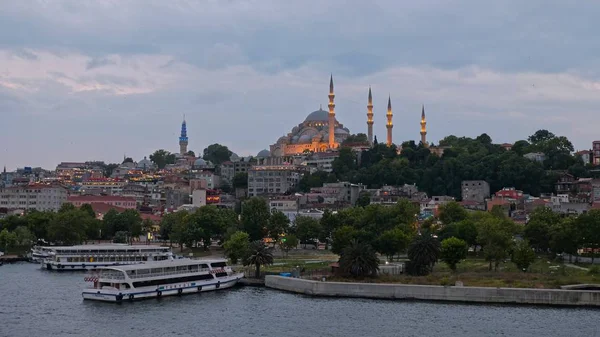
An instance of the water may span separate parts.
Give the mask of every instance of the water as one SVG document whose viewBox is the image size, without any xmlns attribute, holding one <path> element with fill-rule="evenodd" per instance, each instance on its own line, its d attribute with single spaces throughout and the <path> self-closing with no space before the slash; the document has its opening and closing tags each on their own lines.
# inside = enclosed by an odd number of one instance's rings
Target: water
<svg viewBox="0 0 600 337">
<path fill-rule="evenodd" d="M 468 337 L 497 336 L 521 337 L 530 336 L 573 336 L 600 337 L 600 310 L 590 309 L 473 305 L 350 299 L 335 299 L 313 298 L 261 288 L 242 287 L 229 290 L 121 304 L 82 301 L 81 288 L 85 286 L 84 273 L 59 273 L 40 270 L 37 264 L 16 264 L 0 266 L 0 337 L 30 337 L 42 334 L 50 337 L 73 336 L 141 336 L 148 337 L 171 336 L 316 336 L 464 336 Z"/>
</svg>

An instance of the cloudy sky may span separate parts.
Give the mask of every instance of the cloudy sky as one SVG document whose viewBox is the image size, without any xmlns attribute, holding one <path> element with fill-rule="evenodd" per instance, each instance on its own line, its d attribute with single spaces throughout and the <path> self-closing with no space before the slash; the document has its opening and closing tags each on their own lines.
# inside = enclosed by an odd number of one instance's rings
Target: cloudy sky
<svg viewBox="0 0 600 337">
<path fill-rule="evenodd" d="M 197 152 L 212 143 L 223 143 L 239 155 L 253 155 L 279 138 L 327 100 L 329 73 L 334 73 L 337 119 L 354 133 L 366 132 L 366 99 L 369 84 L 374 90 L 375 134 L 384 139 L 386 96 L 391 94 L 394 113 L 394 142 L 419 138 L 420 104 L 425 104 L 430 140 L 435 142 L 449 134 L 472 137 L 487 132 L 495 142 L 513 142 L 543 128 L 571 139 L 577 149 L 587 149 L 596 138 L 600 103 L 600 44 L 597 33 L 600 3 L 592 1 L 505 0 L 501 1 L 455 0 L 420 1 L 264 0 L 164 1 L 140 0 L 0 1 L 0 164 L 12 169 L 24 166 L 54 167 L 60 161 L 103 160 L 107 162 L 121 161 L 124 154 L 138 160 L 159 148 L 178 152 L 177 139 L 183 114 L 186 114 L 191 149 Z"/>
</svg>

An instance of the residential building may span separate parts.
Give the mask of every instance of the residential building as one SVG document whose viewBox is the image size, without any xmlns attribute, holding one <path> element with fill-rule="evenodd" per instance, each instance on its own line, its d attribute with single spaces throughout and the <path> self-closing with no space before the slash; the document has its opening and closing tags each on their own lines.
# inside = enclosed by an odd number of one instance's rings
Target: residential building
<svg viewBox="0 0 600 337">
<path fill-rule="evenodd" d="M 95 196 L 84 195 L 80 196 L 68 196 L 67 201 L 77 207 L 80 207 L 84 204 L 103 203 L 109 205 L 126 209 L 136 209 L 137 205 L 136 199 L 132 197 L 116 196 L 112 195 L 100 196 Z"/>
<path fill-rule="evenodd" d="M 123 188 L 127 183 L 125 180 L 120 179 L 104 178 L 98 179 L 90 179 L 86 181 L 81 181 L 80 194 L 101 194 L 118 195 L 122 192 Z"/>
<path fill-rule="evenodd" d="M 417 186 L 413 184 L 413 185 L 406 184 L 402 186 L 384 186 L 377 190 L 371 191 L 371 204 L 377 204 L 392 205 L 397 203 L 401 199 L 408 199 L 418 201 L 422 200 L 419 193 Z"/>
<path fill-rule="evenodd" d="M 236 174 L 241 173 L 247 173 L 249 168 L 253 165 L 250 161 L 241 160 L 239 161 L 229 161 L 222 163 L 221 168 L 221 177 L 222 181 L 232 184 L 234 178 Z"/>
<path fill-rule="evenodd" d="M 298 165 L 265 165 L 263 166 L 253 166 L 248 171 L 248 196 L 250 197 L 262 195 L 271 195 L 282 194 L 296 187 L 302 176 L 306 172 L 306 168 Z"/>
<path fill-rule="evenodd" d="M 447 203 L 455 200 L 455 198 L 450 196 L 432 196 L 431 198 L 422 200 L 419 203 L 421 213 L 431 214 L 436 217 L 438 214 L 439 207 Z"/>
<path fill-rule="evenodd" d="M 495 198 L 504 199 L 511 199 L 518 200 L 522 198 L 523 198 L 523 191 L 519 190 L 517 190 L 513 187 L 506 187 L 501 190 L 497 191 L 495 194 Z"/>
<path fill-rule="evenodd" d="M 527 153 L 522 156 L 530 160 L 539 162 L 543 162 L 546 158 L 545 154 L 540 152 L 536 152 L 532 153 Z"/>
<path fill-rule="evenodd" d="M 311 188 L 311 193 L 321 195 L 325 200 L 329 199 L 335 202 L 340 203 L 351 205 L 355 204 L 359 196 L 360 192 L 365 190 L 366 186 L 361 184 L 355 184 L 348 182 L 338 182 L 336 183 L 326 183 L 321 187 Z"/>
<path fill-rule="evenodd" d="M 215 189 L 219 188 L 221 183 L 220 176 L 211 171 L 199 171 L 201 172 L 194 173 L 194 179 L 191 180 L 197 180 L 201 181 L 200 185 L 195 184 L 197 185 L 195 186 L 201 186 L 201 188 L 211 189 Z M 191 185 L 192 184 L 190 180 L 190 187 Z"/>
<path fill-rule="evenodd" d="M 311 155 L 306 158 L 303 164 L 318 171 L 331 172 L 333 171 L 332 164 L 335 159 L 339 157 L 339 152 L 318 152 Z"/>
<path fill-rule="evenodd" d="M 512 148 L 513 144 L 507 143 L 502 143 L 504 144 L 499 145 L 503 148 L 508 151 L 510 151 Z"/>
<path fill-rule="evenodd" d="M 177 208 L 183 205 L 190 204 L 190 192 L 189 188 L 169 188 L 165 190 L 165 207 L 170 208 Z"/>
<path fill-rule="evenodd" d="M 191 204 L 195 207 L 201 207 L 206 205 L 207 203 L 207 193 L 206 189 L 194 189 L 192 193 L 192 200 Z"/>
<path fill-rule="evenodd" d="M 469 180 L 467 181 L 462 181 L 461 186 L 461 196 L 463 201 L 474 201 L 483 204 L 490 195 L 490 186 L 486 181 L 482 180 Z"/>
<path fill-rule="evenodd" d="M 33 184 L 31 185 L 0 188 L 0 208 L 5 208 L 9 210 L 22 210 L 26 211 L 30 210 L 45 211 L 58 211 L 63 204 L 67 201 L 67 189 L 58 185 L 51 185 Z"/>
<path fill-rule="evenodd" d="M 593 151 L 589 150 L 583 150 L 575 153 L 575 155 L 581 158 L 584 164 L 589 164 L 593 163 Z"/>
<path fill-rule="evenodd" d="M 594 141 L 592 145 L 592 149 L 593 153 L 592 154 L 593 158 L 593 162 L 591 162 L 595 165 L 600 165 L 600 141 Z"/>
</svg>

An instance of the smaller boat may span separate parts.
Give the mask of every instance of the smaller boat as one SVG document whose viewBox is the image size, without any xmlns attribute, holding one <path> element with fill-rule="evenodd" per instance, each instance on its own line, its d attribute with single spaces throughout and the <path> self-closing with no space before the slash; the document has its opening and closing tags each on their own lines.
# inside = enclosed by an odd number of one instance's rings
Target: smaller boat
<svg viewBox="0 0 600 337">
<path fill-rule="evenodd" d="M 104 267 L 100 268 L 95 272 L 86 276 L 84 280 L 93 284 L 93 285 L 83 290 L 82 297 L 86 300 L 93 300 L 119 303 L 125 301 L 131 301 L 140 299 L 157 298 L 164 296 L 179 295 L 226 289 L 232 287 L 243 277 L 243 273 L 238 273 L 232 270 L 225 259 L 199 260 L 185 258 L 130 265 Z"/>
</svg>

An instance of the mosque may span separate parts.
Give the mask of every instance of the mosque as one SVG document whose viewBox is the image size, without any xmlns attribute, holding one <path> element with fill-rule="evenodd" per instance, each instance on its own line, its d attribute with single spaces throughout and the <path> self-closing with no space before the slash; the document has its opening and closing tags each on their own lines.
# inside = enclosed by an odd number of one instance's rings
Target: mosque
<svg viewBox="0 0 600 337">
<path fill-rule="evenodd" d="M 271 145 L 269 150 L 262 150 L 257 154 L 256 158 L 279 158 L 305 154 L 333 151 L 337 150 L 344 141 L 351 135 L 350 130 L 336 119 L 335 105 L 334 101 L 335 97 L 333 79 L 331 75 L 330 80 L 328 99 L 328 110 L 319 109 L 310 113 L 303 122 L 294 127 L 290 133 L 279 138 L 276 143 Z M 369 87 L 368 93 L 367 116 L 367 133 L 368 143 L 372 146 L 374 141 L 373 130 L 373 108 L 371 88 Z M 393 143 L 392 133 L 393 127 L 393 117 L 391 97 L 388 98 L 386 117 L 386 144 L 390 147 Z M 187 153 L 188 140 L 186 123 L 184 118 L 179 139 L 180 155 Z M 421 143 L 428 148 L 426 125 L 425 112 L 423 106 L 421 117 Z"/>
<path fill-rule="evenodd" d="M 351 132 L 339 122 L 336 117 L 334 98 L 335 99 L 333 79 L 331 75 L 330 83 L 328 111 L 320 109 L 309 114 L 304 121 L 293 128 L 290 133 L 279 138 L 276 143 L 270 146 L 270 151 L 264 150 L 260 152 L 260 157 L 270 156 L 275 157 L 291 156 L 311 152 L 325 152 L 337 149 L 343 141 L 347 139 Z M 369 86 L 367 110 L 367 136 L 371 146 L 373 143 L 373 109 L 371 88 Z M 393 122 L 393 115 L 391 101 L 389 96 L 388 101 L 386 117 L 387 120 L 386 125 L 387 132 L 386 143 L 389 147 L 393 142 L 392 136 Z M 424 107 L 423 106 L 421 125 L 421 140 L 427 147 L 426 136 Z"/>
</svg>

